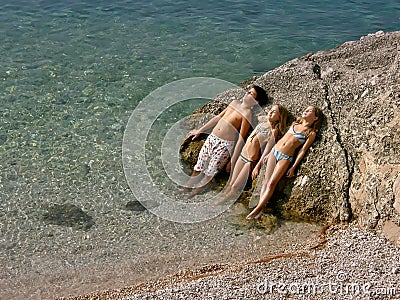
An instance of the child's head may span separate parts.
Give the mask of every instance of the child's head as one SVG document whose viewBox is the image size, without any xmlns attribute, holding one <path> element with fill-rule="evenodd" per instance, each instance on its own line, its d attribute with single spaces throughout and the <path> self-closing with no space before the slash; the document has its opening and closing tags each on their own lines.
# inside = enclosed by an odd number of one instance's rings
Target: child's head
<svg viewBox="0 0 400 300">
<path fill-rule="evenodd" d="M 274 104 L 268 113 L 268 119 L 272 127 L 278 129 L 279 133 L 279 137 L 283 135 L 286 127 L 286 123 L 288 114 L 288 110 L 283 105 L 279 104 Z"/>
<path fill-rule="evenodd" d="M 324 115 L 321 109 L 316 106 L 312 105 L 308 107 L 307 107 L 305 111 L 302 113 L 302 117 L 297 120 L 296 123 L 300 122 L 305 119 L 311 121 L 311 125 L 310 127 L 311 131 L 313 131 L 317 132 L 320 128 L 322 124 Z"/>
<path fill-rule="evenodd" d="M 256 91 L 256 95 L 255 99 L 261 107 L 262 106 L 266 104 L 268 100 L 268 96 L 265 90 L 262 88 L 256 85 L 253 85 L 252 88 Z"/>
<path fill-rule="evenodd" d="M 314 110 L 314 114 L 318 119 L 315 120 L 312 126 L 312 128 L 316 131 L 318 131 L 320 128 L 322 124 L 324 115 L 321 109 L 315 106 L 311 106 Z"/>
</svg>

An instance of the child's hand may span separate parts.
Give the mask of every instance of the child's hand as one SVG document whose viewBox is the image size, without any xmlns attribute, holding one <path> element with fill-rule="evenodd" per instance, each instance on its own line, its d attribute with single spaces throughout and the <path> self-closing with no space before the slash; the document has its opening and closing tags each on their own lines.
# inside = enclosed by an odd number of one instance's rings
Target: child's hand
<svg viewBox="0 0 400 300">
<path fill-rule="evenodd" d="M 226 165 L 225 169 L 228 174 L 231 170 L 231 161 L 229 161 Z"/>
<path fill-rule="evenodd" d="M 264 157 L 262 162 L 264 165 L 267 164 L 269 156 L 269 154 Z"/>
<path fill-rule="evenodd" d="M 288 178 L 292 178 L 294 175 L 294 171 L 295 171 L 293 167 L 291 168 L 287 171 L 286 176 Z"/>
<path fill-rule="evenodd" d="M 252 180 L 254 180 L 258 177 L 260 169 L 260 168 L 256 166 L 252 172 L 251 176 Z"/>
<path fill-rule="evenodd" d="M 200 134 L 200 132 L 196 129 L 191 130 L 188 134 L 188 137 L 193 136 L 192 139 L 193 140 L 197 138 Z"/>
</svg>

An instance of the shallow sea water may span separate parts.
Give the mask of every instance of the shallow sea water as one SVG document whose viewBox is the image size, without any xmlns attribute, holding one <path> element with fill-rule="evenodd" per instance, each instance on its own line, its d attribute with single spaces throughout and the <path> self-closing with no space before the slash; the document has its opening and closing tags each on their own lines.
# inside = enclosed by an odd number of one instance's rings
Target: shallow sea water
<svg viewBox="0 0 400 300">
<path fill-rule="evenodd" d="M 209 263 L 244 260 L 301 246 L 309 238 L 314 239 L 318 230 L 318 225 L 281 221 L 273 232 L 237 221 L 237 216 L 228 212 L 212 220 L 193 224 L 172 223 L 158 218 L 147 211 L 137 212 L 126 208 L 127 203 L 135 200 L 125 178 L 122 162 L 121 149 L 125 127 L 132 112 L 141 100 L 154 90 L 175 80 L 201 76 L 219 78 L 236 84 L 272 69 L 293 58 L 315 51 L 332 48 L 342 43 L 379 30 L 390 31 L 399 30 L 400 8 L 398 1 L 308 1 L 301 3 L 293 1 L 271 4 L 254 1 L 174 1 L 82 1 L 72 0 L 59 3 L 50 0 L 32 1 L 17 0 L 0 3 L 0 52 L 0 158 L 0 299 L 51 299 L 57 296 L 84 293 L 97 289 L 121 287 L 174 272 L 181 268 L 200 266 Z M 44 221 L 47 210 L 54 204 L 72 204 L 81 209 L 93 219 L 94 225 L 88 228 L 54 225 Z M 149 138 L 148 161 L 157 161 L 157 146 L 166 128 L 202 104 L 196 100 L 187 105 L 169 108 L 165 122 L 156 122 Z"/>
</svg>

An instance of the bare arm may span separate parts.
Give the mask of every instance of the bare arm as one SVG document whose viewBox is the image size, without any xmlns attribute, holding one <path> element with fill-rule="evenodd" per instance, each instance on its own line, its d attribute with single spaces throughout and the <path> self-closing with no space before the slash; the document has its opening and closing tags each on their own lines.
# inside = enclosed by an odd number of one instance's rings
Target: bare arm
<svg viewBox="0 0 400 300">
<path fill-rule="evenodd" d="M 233 167 L 244 145 L 245 139 L 247 135 L 250 128 L 250 122 L 247 120 L 251 120 L 251 113 L 250 115 L 244 116 L 243 115 L 242 120 L 240 128 L 240 133 L 237 140 L 231 161 L 231 167 Z"/>
<path fill-rule="evenodd" d="M 294 176 L 294 173 L 296 169 L 304 157 L 307 151 L 310 147 L 314 141 L 316 137 L 316 133 L 314 132 L 312 132 L 309 136 L 305 143 L 300 150 L 297 156 L 296 157 L 295 161 L 291 168 L 290 167 L 286 174 L 286 177 L 290 178 Z"/>
<path fill-rule="evenodd" d="M 260 169 L 264 162 L 263 162 L 265 158 L 270 152 L 273 146 L 275 145 L 278 134 L 278 130 L 277 129 L 273 129 L 269 138 L 267 142 L 264 150 L 252 173 L 252 178 L 253 180 L 258 177 Z"/>
<path fill-rule="evenodd" d="M 206 132 L 211 129 L 215 127 L 219 121 L 225 114 L 228 108 L 225 108 L 221 113 L 214 117 L 210 120 L 204 125 L 199 129 L 194 129 L 189 132 L 188 136 L 193 136 L 192 139 L 193 140 L 197 138 L 200 134 Z"/>
</svg>

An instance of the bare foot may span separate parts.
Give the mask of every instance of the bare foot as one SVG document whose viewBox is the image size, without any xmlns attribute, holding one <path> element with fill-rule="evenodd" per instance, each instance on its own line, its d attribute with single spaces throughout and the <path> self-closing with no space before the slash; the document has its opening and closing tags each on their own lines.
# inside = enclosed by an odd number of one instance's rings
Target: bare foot
<svg viewBox="0 0 400 300">
<path fill-rule="evenodd" d="M 216 206 L 224 204 L 227 200 L 228 200 L 229 196 L 225 195 L 221 197 L 212 203 L 211 204 L 212 206 Z"/>
<path fill-rule="evenodd" d="M 200 191 L 199 189 L 193 189 L 189 194 L 185 195 L 182 199 L 184 200 L 188 200 L 192 198 L 201 192 Z"/>
<path fill-rule="evenodd" d="M 245 218 L 248 220 L 250 220 L 254 219 L 254 220 L 258 219 L 262 216 L 263 212 L 263 209 L 262 209 L 257 213 L 256 209 L 255 209 Z"/>
<path fill-rule="evenodd" d="M 172 191 L 172 195 L 177 196 L 184 193 L 188 192 L 190 189 L 191 188 L 184 187 L 186 188 L 182 188 L 177 190 L 173 192 Z"/>
<path fill-rule="evenodd" d="M 220 205 L 221 205 L 230 200 L 232 200 L 236 197 L 235 201 L 240 195 L 240 192 L 234 191 L 235 190 L 231 190 L 229 191 L 224 193 L 224 195 L 218 199 L 213 203 L 212 204 L 213 206 Z"/>
</svg>

